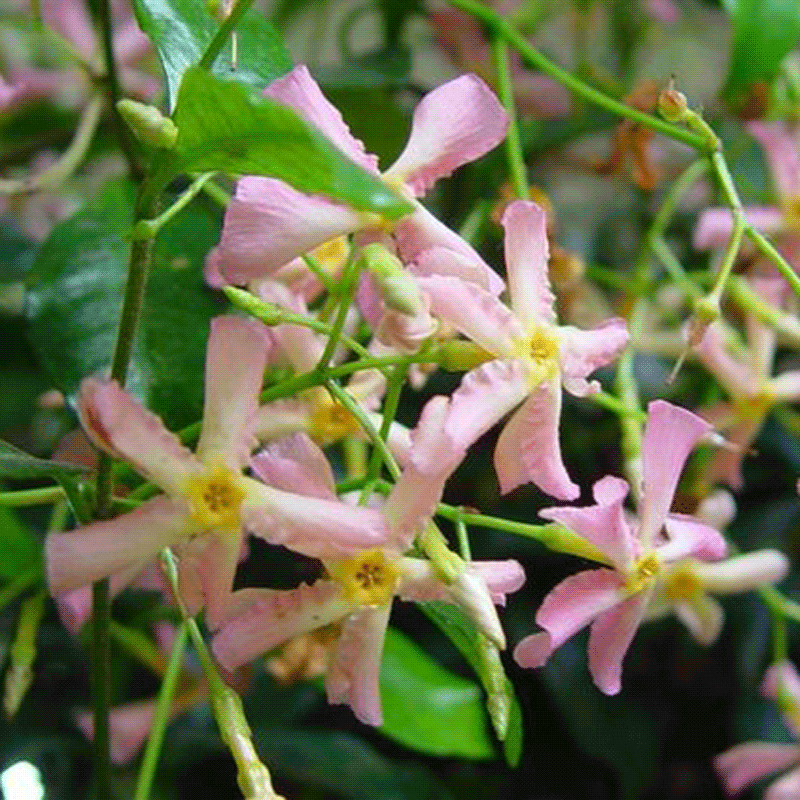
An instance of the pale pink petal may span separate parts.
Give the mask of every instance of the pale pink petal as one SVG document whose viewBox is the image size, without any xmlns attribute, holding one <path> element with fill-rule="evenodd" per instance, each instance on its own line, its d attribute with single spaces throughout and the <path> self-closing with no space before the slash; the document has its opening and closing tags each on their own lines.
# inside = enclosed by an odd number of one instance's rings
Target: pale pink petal
<svg viewBox="0 0 800 800">
<path fill-rule="evenodd" d="M 336 500 L 334 476 L 329 462 L 321 448 L 317 445 L 304 433 L 295 433 L 272 442 L 251 460 L 251 465 L 255 474 L 267 484 L 283 490 L 332 500 Z"/>
<path fill-rule="evenodd" d="M 336 501 L 291 493 L 272 488 L 253 480 L 248 480 L 248 496 L 241 505 L 241 517 L 248 530 L 274 544 L 279 544 L 312 557 L 334 557 L 351 554 L 354 550 L 381 547 L 387 540 L 388 534 L 384 517 L 374 509 L 352 506 Z"/>
<path fill-rule="evenodd" d="M 702 478 L 707 484 L 712 485 L 717 482 L 725 483 L 733 489 L 738 490 L 744 485 L 741 471 L 743 460 L 750 452 L 751 446 L 761 429 L 763 422 L 763 418 L 750 418 L 736 423 L 725 431 L 725 445 L 718 448 L 703 466 Z M 723 408 L 730 413 L 736 413 L 726 404 Z M 709 411 L 705 409 L 704 416 L 711 418 Z"/>
<path fill-rule="evenodd" d="M 695 249 L 700 250 L 717 249 L 725 246 L 730 239 L 733 228 L 733 222 L 730 209 L 724 208 L 708 208 L 701 213 L 693 235 L 693 245 Z M 745 206 L 744 211 L 747 222 L 762 233 L 773 235 L 786 228 L 786 218 L 781 209 L 770 206 Z"/>
<path fill-rule="evenodd" d="M 205 375 L 205 401 L 201 434 L 197 446 L 197 455 L 206 463 L 221 463 L 233 469 L 239 469 L 245 465 L 256 442 L 252 432 L 252 423 L 258 404 L 258 394 L 263 383 L 263 375 L 271 342 L 267 328 L 256 319 L 231 316 L 213 318 L 207 348 Z"/>
<path fill-rule="evenodd" d="M 264 90 L 264 96 L 291 107 L 305 120 L 317 128 L 345 154 L 360 166 L 372 172 L 377 172 L 377 157 L 366 153 L 363 143 L 351 134 L 338 109 L 326 99 L 305 65 L 298 65 L 287 74 L 276 79 Z"/>
<path fill-rule="evenodd" d="M 546 213 L 540 206 L 532 202 L 519 200 L 510 204 L 503 213 L 502 222 L 505 229 L 505 257 L 511 305 L 516 316 L 526 328 L 535 323 L 554 323 L 556 318 L 554 307 L 555 299 L 550 287 L 548 272 L 549 249 L 546 228 Z"/>
<path fill-rule="evenodd" d="M 406 183 L 416 197 L 424 195 L 437 180 L 448 175 L 458 167 L 477 159 L 496 146 L 505 136 L 508 125 L 508 116 L 489 87 L 476 75 L 463 75 L 429 92 L 415 107 L 410 137 L 404 151 L 383 176 L 388 180 Z"/>
<path fill-rule="evenodd" d="M 419 285 L 424 287 L 423 279 L 428 277 L 445 276 L 460 280 L 466 283 L 473 284 L 489 292 L 489 285 L 495 281 L 487 274 L 485 264 L 456 251 L 442 246 L 432 246 L 418 254 L 413 263 L 409 264 L 409 269 L 417 278 Z M 502 289 L 493 289 L 490 294 L 496 298 Z"/>
<path fill-rule="evenodd" d="M 760 143 L 768 162 L 771 174 L 781 200 L 787 201 L 800 195 L 800 156 L 797 142 L 792 132 L 783 121 L 751 120 L 746 126 L 751 135 Z"/>
<path fill-rule="evenodd" d="M 193 453 L 181 444 L 177 437 L 165 428 L 160 418 L 144 408 L 114 381 L 87 378 L 81 385 L 78 408 L 84 429 L 96 445 L 113 455 L 130 462 L 136 470 L 169 493 L 180 496 L 183 492 L 188 478 L 199 473 L 201 466 Z"/>
<path fill-rule="evenodd" d="M 471 371 L 464 376 L 459 387 L 451 397 L 450 411 L 445 422 L 445 430 L 453 442 L 466 449 L 510 411 L 525 399 L 530 392 L 529 370 L 527 364 L 519 360 L 488 362 Z"/>
<path fill-rule="evenodd" d="M 689 515 L 669 514 L 664 521 L 664 527 L 669 539 L 664 543 L 660 543 L 656 550 L 660 559 L 665 562 L 671 562 L 690 556 L 705 561 L 716 561 L 727 556 L 727 544 L 721 533 L 716 529 Z"/>
<path fill-rule="evenodd" d="M 796 764 L 800 759 L 800 751 L 796 745 L 773 743 L 749 742 L 735 746 L 714 758 L 714 764 L 728 794 L 733 795 L 764 777 Z"/>
<path fill-rule="evenodd" d="M 379 689 L 379 681 L 384 641 L 392 603 L 380 607 L 359 609 L 345 620 L 335 652 L 327 674 L 325 684 L 329 702 L 349 704 L 358 719 L 365 724 L 376 726 L 382 725 L 382 714 Z"/>
<path fill-rule="evenodd" d="M 642 620 L 651 592 L 643 591 L 622 602 L 617 606 L 599 616 L 592 624 L 588 648 L 588 665 L 595 685 L 604 693 L 610 695 L 617 694 L 621 688 L 622 661 Z"/>
<path fill-rule="evenodd" d="M 628 488 L 627 483 L 619 479 L 610 476 L 602 480 L 603 484 L 598 489 L 599 480 L 595 485 L 595 498 L 602 497 L 605 502 L 600 502 L 596 505 L 584 508 L 572 507 L 556 507 L 543 509 L 538 512 L 542 518 L 555 521 L 586 539 L 608 555 L 615 567 L 623 573 L 631 568 L 638 553 L 629 527 L 626 521 L 623 504 Z M 616 490 L 616 494 L 611 494 L 612 490 Z"/>
<path fill-rule="evenodd" d="M 135 702 L 110 709 L 109 717 L 110 759 L 116 765 L 126 764 L 135 757 L 148 737 L 155 715 L 156 703 L 154 699 Z M 75 724 L 90 741 L 94 736 L 94 721 L 92 712 L 81 712 L 76 715 Z"/>
<path fill-rule="evenodd" d="M 279 180 L 248 175 L 238 182 L 236 194 L 226 210 L 220 243 L 216 251 L 218 272 L 231 283 L 242 284 L 274 273 L 288 262 L 334 237 L 353 231 L 362 225 L 360 216 L 348 207 L 333 203 L 323 198 L 302 194 Z"/>
<path fill-rule="evenodd" d="M 796 800 L 800 795 L 800 770 L 795 769 L 778 779 L 765 789 L 763 796 L 763 800 Z"/>
<path fill-rule="evenodd" d="M 131 64 L 141 59 L 151 51 L 151 44 L 149 38 L 144 34 L 132 15 L 123 20 L 116 20 L 113 35 L 113 43 L 115 56 L 121 64 Z"/>
<path fill-rule="evenodd" d="M 252 430 L 257 439 L 261 441 L 269 441 L 298 432 L 309 430 L 311 409 L 308 402 L 304 400 L 282 399 L 260 406 L 253 417 L 252 422 Z"/>
<path fill-rule="evenodd" d="M 624 600 L 621 590 L 622 577 L 614 570 L 598 569 L 578 573 L 567 578 L 556 586 L 545 598 L 536 615 L 536 623 L 550 634 L 552 649 L 555 649 L 601 614 L 615 607 Z"/>
<path fill-rule="evenodd" d="M 748 591 L 763 585 L 773 584 L 782 580 L 788 573 L 790 562 L 782 552 L 771 549 L 764 549 L 729 557 L 725 560 L 712 563 L 698 563 L 695 567 L 695 571 L 708 592 L 716 594 L 728 594 Z"/>
<path fill-rule="evenodd" d="M 98 41 L 87 8 L 81 0 L 40 0 L 39 9 L 43 22 L 73 44 L 86 60 L 92 61 L 98 46 Z"/>
<path fill-rule="evenodd" d="M 226 669 L 233 670 L 270 650 L 287 639 L 306 633 L 341 619 L 353 610 L 353 604 L 342 597 L 340 587 L 331 581 L 320 580 L 311 585 L 302 585 L 295 589 L 286 591 L 267 589 L 249 589 L 234 593 L 231 602 L 233 608 L 238 604 L 242 606 L 234 616 L 229 616 L 213 639 L 212 648 L 215 656 Z"/>
<path fill-rule="evenodd" d="M 494 455 L 494 463 L 500 486 L 501 493 L 505 494 L 524 483 L 532 482 L 549 495 L 566 500 L 575 500 L 580 494 L 580 488 L 571 481 L 562 460 L 559 439 L 559 430 L 561 403 L 561 389 L 557 378 L 538 386 L 507 422 L 498 439 Z"/>
<path fill-rule="evenodd" d="M 469 243 L 439 220 L 418 202 L 413 201 L 414 211 L 401 219 L 395 224 L 393 234 L 398 252 L 402 260 L 407 263 L 415 263 L 424 251 L 437 247 L 452 251 L 464 261 L 474 264 L 477 273 L 480 277 L 479 285 L 495 296 L 499 296 L 505 287 L 503 280 L 479 255 Z M 457 268 L 464 271 L 463 265 Z"/>
<path fill-rule="evenodd" d="M 567 390 L 578 396 L 584 396 L 599 389 L 599 384 L 583 380 L 597 368 L 607 365 L 621 354 L 628 342 L 628 332 L 624 320 L 617 318 L 605 321 L 600 327 L 590 330 L 582 330 L 569 326 L 563 326 L 558 329 L 559 346 L 559 357 L 564 385 Z"/>
<path fill-rule="evenodd" d="M 133 564 L 144 564 L 158 554 L 160 550 L 176 543 L 191 532 L 186 504 L 160 495 L 146 502 L 138 508 L 111 520 L 96 522 L 68 532 L 52 532 L 45 541 L 45 554 L 49 587 L 53 595 L 97 581 L 124 570 Z"/>
<path fill-rule="evenodd" d="M 720 323 L 716 322 L 708 326 L 700 343 L 696 349 L 697 357 L 701 362 L 725 388 L 732 397 L 751 396 L 756 395 L 760 388 L 759 376 L 755 375 L 749 364 L 731 355 L 727 345 L 726 330 Z"/>
<path fill-rule="evenodd" d="M 661 529 L 672 502 L 681 472 L 688 456 L 701 437 L 711 429 L 709 423 L 687 410 L 658 399 L 648 405 L 648 419 L 645 427 L 642 451 L 642 472 L 643 478 L 641 519 L 639 537 L 646 547 L 653 544 Z"/>
<path fill-rule="evenodd" d="M 776 398 L 777 402 L 785 402 L 792 403 L 800 401 L 800 371 L 795 370 L 785 372 L 769 381 L 769 388 Z"/>
<path fill-rule="evenodd" d="M 800 706 L 800 677 L 794 664 L 786 659 L 773 664 L 766 670 L 761 687 L 762 694 L 774 700 L 779 700 L 781 693 L 785 693 L 788 698 L 796 705 Z"/>
<path fill-rule="evenodd" d="M 701 645 L 709 646 L 715 642 L 721 634 L 724 620 L 724 613 L 720 604 L 714 599 L 706 595 L 702 595 L 689 602 L 679 602 L 675 604 L 674 609 L 676 615 L 687 628 L 691 634 Z"/>
<path fill-rule="evenodd" d="M 537 668 L 543 666 L 549 658 L 553 651 L 552 641 L 550 635 L 545 632 L 539 632 L 528 636 L 522 639 L 515 648 L 513 654 L 514 659 L 521 667 L 528 668 Z"/>
</svg>

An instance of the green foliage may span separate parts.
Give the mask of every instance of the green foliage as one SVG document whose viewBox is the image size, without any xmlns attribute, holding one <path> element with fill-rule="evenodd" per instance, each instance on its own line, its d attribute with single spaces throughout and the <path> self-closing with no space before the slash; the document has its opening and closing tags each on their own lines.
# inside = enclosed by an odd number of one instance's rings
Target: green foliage
<svg viewBox="0 0 800 800">
<path fill-rule="evenodd" d="M 4 441 L 0 441 L 0 477 L 24 480 L 51 478 L 57 479 L 62 476 L 82 473 L 84 469 L 71 464 L 37 458 L 28 454 Z"/>
<path fill-rule="evenodd" d="M 733 34 L 729 71 L 722 95 L 731 100 L 739 99 L 756 81 L 773 81 L 784 58 L 800 39 L 800 7 L 795 0 L 724 0 L 724 5 L 732 20 Z"/>
<path fill-rule="evenodd" d="M 139 23 L 157 49 L 166 77 L 169 110 L 174 110 L 181 80 L 187 69 L 198 64 L 219 25 L 202 0 L 135 0 L 134 6 Z M 220 79 L 239 83 L 254 92 L 261 92 L 267 84 L 291 68 L 291 60 L 279 34 L 265 16 L 251 10 L 244 15 L 236 29 L 236 66 L 231 61 L 233 44 L 229 41 L 213 65 L 212 71 Z"/>
<path fill-rule="evenodd" d="M 40 543 L 30 530 L 23 524 L 13 512 L 8 509 L 0 507 L 0 547 L 2 554 L 0 561 L 0 577 L 5 581 L 10 581 L 26 573 L 40 570 L 42 558 Z"/>
</svg>

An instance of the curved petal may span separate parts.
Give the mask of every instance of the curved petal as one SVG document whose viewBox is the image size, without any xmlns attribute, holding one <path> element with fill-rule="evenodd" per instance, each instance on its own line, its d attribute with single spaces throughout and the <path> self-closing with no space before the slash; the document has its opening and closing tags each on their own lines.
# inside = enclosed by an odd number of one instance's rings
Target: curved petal
<svg viewBox="0 0 800 800">
<path fill-rule="evenodd" d="M 769 164 L 771 174 L 781 200 L 786 201 L 800 195 L 800 155 L 795 137 L 787 125 L 781 121 L 751 120 L 746 126 L 751 135 L 760 143 Z"/>
<path fill-rule="evenodd" d="M 41 0 L 38 9 L 42 19 L 46 25 L 68 40 L 90 63 L 94 60 L 98 45 L 98 40 L 87 7 L 79 0 Z"/>
<path fill-rule="evenodd" d="M 510 302 L 515 314 L 526 328 L 535 323 L 554 323 L 556 319 L 554 307 L 555 299 L 551 289 L 548 273 L 549 250 L 546 227 L 546 213 L 539 205 L 528 201 L 519 200 L 509 204 L 501 219 L 505 230 L 505 256 Z"/>
<path fill-rule="evenodd" d="M 116 765 L 122 765 L 132 760 L 142 747 L 149 734 L 156 711 L 156 701 L 151 699 L 127 704 L 110 709 L 108 722 L 109 726 L 109 748 L 111 762 Z M 89 740 L 94 738 L 94 721 L 92 712 L 79 712 L 75 718 L 76 725 Z"/>
<path fill-rule="evenodd" d="M 516 646 L 513 652 L 513 656 L 516 662 L 523 668 L 537 668 L 543 666 L 549 658 L 553 651 L 552 641 L 550 635 L 546 632 L 539 632 L 523 638 Z"/>
<path fill-rule="evenodd" d="M 761 687 L 762 694 L 774 700 L 778 700 L 781 693 L 785 693 L 794 704 L 800 705 L 800 677 L 794 664 L 786 659 L 773 664 L 766 670 Z"/>
<path fill-rule="evenodd" d="M 738 398 L 744 395 L 748 396 L 755 395 L 759 392 L 761 383 L 759 378 L 748 364 L 740 359 L 733 357 L 727 347 L 726 329 L 720 322 L 713 322 L 707 329 L 700 343 L 696 348 L 697 357 L 702 363 L 722 385 L 731 397 Z"/>
<path fill-rule="evenodd" d="M 331 581 L 318 581 L 311 585 L 302 585 L 293 590 L 251 589 L 235 592 L 232 597 L 232 606 L 238 604 L 242 606 L 236 614 L 228 618 L 213 639 L 212 650 L 222 666 L 229 670 L 233 670 L 266 652 L 288 639 L 324 626 L 343 618 L 352 610 L 353 604 L 342 597 L 338 585 Z"/>
<path fill-rule="evenodd" d="M 288 73 L 272 81 L 264 91 L 264 96 L 291 107 L 306 121 L 315 126 L 343 152 L 356 163 L 368 171 L 378 172 L 377 157 L 367 153 L 362 142 L 354 137 L 345 123 L 338 109 L 324 97 L 319 87 L 310 74 L 306 66 L 301 64 L 297 66 Z"/>
<path fill-rule="evenodd" d="M 253 457 L 251 465 L 255 474 L 267 484 L 283 490 L 336 501 L 334 477 L 330 464 L 321 449 L 305 433 L 295 433 L 272 442 L 261 452 Z"/>
<path fill-rule="evenodd" d="M 610 695 L 617 694 L 621 688 L 622 662 L 643 617 L 651 592 L 644 591 L 622 602 L 616 607 L 604 613 L 595 620 L 591 628 L 588 650 L 589 669 L 595 684 L 603 693 Z"/>
<path fill-rule="evenodd" d="M 45 542 L 45 555 L 49 587 L 53 595 L 89 584 L 123 571 L 135 564 L 144 564 L 158 554 L 161 549 L 175 544 L 191 532 L 186 504 L 164 496 L 159 496 L 146 502 L 138 508 L 114 519 L 96 522 L 68 532 L 54 532 L 49 534 Z"/>
<path fill-rule="evenodd" d="M 621 578 L 616 571 L 607 569 L 597 569 L 578 573 L 567 578 L 556 586 L 545 598 L 536 615 L 536 623 L 550 635 L 552 650 L 556 649 L 568 639 L 601 614 L 610 610 L 625 600 L 620 593 Z"/>
<path fill-rule="evenodd" d="M 489 87 L 476 75 L 464 75 L 441 86 L 425 95 L 415 108 L 410 136 L 407 145 L 397 160 L 383 175 L 388 180 L 406 183 L 416 197 L 424 195 L 437 180 L 448 175 L 458 167 L 477 159 L 496 146 L 505 136 L 508 125 L 508 115 Z"/>
<path fill-rule="evenodd" d="M 450 277 L 479 287 L 487 291 L 492 282 L 487 274 L 485 265 L 449 248 L 441 246 L 432 246 L 418 254 L 416 259 L 407 266 L 417 279 L 418 284 L 424 290 L 425 284 L 424 279 L 430 277 Z M 494 298 L 498 296 L 502 288 L 497 290 L 493 289 L 490 293 Z"/>
<path fill-rule="evenodd" d="M 596 505 L 583 508 L 573 507 L 556 507 L 543 509 L 538 512 L 542 518 L 555 521 L 586 539 L 608 555 L 611 561 L 619 571 L 625 573 L 632 567 L 635 559 L 638 555 L 630 529 L 625 518 L 623 503 L 629 487 L 625 481 L 609 476 L 603 480 L 603 486 L 598 489 L 599 480 L 595 485 L 595 498 L 603 500 Z M 616 494 L 611 494 L 612 488 L 617 490 Z"/>
<path fill-rule="evenodd" d="M 78 409 L 84 429 L 95 444 L 111 454 L 131 463 L 136 470 L 170 494 L 178 496 L 182 494 L 187 479 L 201 471 L 201 466 L 193 453 L 181 444 L 178 438 L 165 428 L 160 418 L 144 408 L 114 381 L 89 378 L 82 382 L 78 402 Z"/>
<path fill-rule="evenodd" d="M 785 775 L 774 782 L 764 791 L 763 800 L 796 800 L 800 795 L 800 770 L 795 769 Z"/>
<path fill-rule="evenodd" d="M 561 389 L 557 379 L 543 383 L 535 389 L 524 403 L 512 416 L 506 424 L 498 439 L 494 455 L 494 464 L 503 495 L 526 482 L 532 482 L 551 496 L 566 500 L 575 500 L 580 494 L 580 488 L 571 481 L 562 460 L 559 439 L 561 400 Z"/>
<path fill-rule="evenodd" d="M 700 250 L 717 249 L 725 246 L 730 239 L 733 228 L 733 222 L 730 208 L 710 208 L 702 211 L 693 235 L 693 245 L 695 249 Z M 761 232 L 768 234 L 778 233 L 786 227 L 786 218 L 781 209 L 771 206 L 744 206 L 744 212 L 748 223 Z"/>
<path fill-rule="evenodd" d="M 658 399 L 648 405 L 648 419 L 645 427 L 642 451 L 642 472 L 643 478 L 641 519 L 639 537 L 645 547 L 652 546 L 659 534 L 671 505 L 681 472 L 688 456 L 701 437 L 711 429 L 710 424 L 687 410 Z"/>
<path fill-rule="evenodd" d="M 254 415 L 252 426 L 254 434 L 259 441 L 269 441 L 298 432 L 304 432 L 309 430 L 311 410 L 306 400 L 284 399 L 274 401 L 259 407 Z"/>
<path fill-rule="evenodd" d="M 361 217 L 353 210 L 323 198 L 302 194 L 279 180 L 248 175 L 238 182 L 236 194 L 226 210 L 220 242 L 215 252 L 215 265 L 219 273 L 228 281 L 235 284 L 245 284 L 252 280 L 273 274 L 282 266 L 326 241 L 359 228 L 362 223 Z"/>
<path fill-rule="evenodd" d="M 675 614 L 687 628 L 691 634 L 701 645 L 709 646 L 715 642 L 721 634 L 724 620 L 724 613 L 720 604 L 713 598 L 706 595 L 702 595 L 690 602 L 679 602 L 674 605 Z"/>
<path fill-rule="evenodd" d="M 778 582 L 788 574 L 790 563 L 787 557 L 782 552 L 771 549 L 764 549 L 729 557 L 725 560 L 714 563 L 698 563 L 695 567 L 695 572 L 701 580 L 707 591 L 716 594 L 728 594 L 748 591 L 757 587 Z"/>
<path fill-rule="evenodd" d="M 793 765 L 800 760 L 800 752 L 797 745 L 773 743 L 749 742 L 735 746 L 713 759 L 715 767 L 728 793 L 735 794 L 764 777 Z"/>
<path fill-rule="evenodd" d="M 329 702 L 349 704 L 358 719 L 365 724 L 376 726 L 382 725 L 382 713 L 379 690 L 379 680 L 385 636 L 392 603 L 375 608 L 362 608 L 355 612 L 344 622 L 339 640 L 326 677 L 325 685 Z"/>
<path fill-rule="evenodd" d="M 717 561 L 727 555 L 727 543 L 721 533 L 716 529 L 688 515 L 669 514 L 664 523 L 665 530 L 669 538 L 667 542 L 659 545 L 656 550 L 661 561 L 670 562 L 691 556 L 704 561 Z"/>
<path fill-rule="evenodd" d="M 625 321 L 617 317 L 606 321 L 600 327 L 590 330 L 582 330 L 569 326 L 563 326 L 558 329 L 560 364 L 565 387 L 573 394 L 584 396 L 598 388 L 596 383 L 588 383 L 582 380 L 598 368 L 608 364 L 620 355 L 627 345 L 629 339 Z"/>
<path fill-rule="evenodd" d="M 455 444 L 465 449 L 470 446 L 511 410 L 524 400 L 530 392 L 528 369 L 523 361 L 490 361 L 464 375 L 459 387 L 451 397 L 450 410 L 445 421 L 445 430 Z"/>
<path fill-rule="evenodd" d="M 197 455 L 207 463 L 220 462 L 234 469 L 240 469 L 245 465 L 256 442 L 252 432 L 252 422 L 258 406 L 258 395 L 263 382 L 263 375 L 271 342 L 268 329 L 256 319 L 231 316 L 221 316 L 213 319 L 207 346 L 205 377 L 205 399 L 201 433 L 197 446 Z"/>
</svg>

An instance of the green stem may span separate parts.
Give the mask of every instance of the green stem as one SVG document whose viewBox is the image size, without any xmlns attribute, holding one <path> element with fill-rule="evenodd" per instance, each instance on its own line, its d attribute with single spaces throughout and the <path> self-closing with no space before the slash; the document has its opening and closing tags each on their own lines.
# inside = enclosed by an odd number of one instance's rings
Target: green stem
<svg viewBox="0 0 800 800">
<path fill-rule="evenodd" d="M 510 73 L 506 40 L 495 34 L 492 42 L 499 97 L 506 110 L 509 120 L 505 143 L 509 169 L 517 196 L 527 200 L 530 196 L 526 167 L 524 159 Z"/>
<path fill-rule="evenodd" d="M 800 604 L 787 598 L 780 592 L 772 586 L 763 586 L 758 589 L 760 595 L 770 609 L 785 618 L 800 623 Z"/>
<path fill-rule="evenodd" d="M 141 219 L 135 225 L 131 234 L 132 240 L 154 238 L 162 227 L 190 203 L 216 173 L 209 172 L 201 175 L 176 199 L 174 203 L 158 216 L 153 219 Z"/>
<path fill-rule="evenodd" d="M 253 0 L 238 0 L 225 19 L 224 19 L 209 43 L 199 63 L 200 67 L 206 70 L 210 70 L 221 51 L 237 24 L 252 4 Z"/>
<path fill-rule="evenodd" d="M 51 486 L 31 489 L 0 492 L 0 506 L 11 507 L 20 507 L 36 505 L 45 505 L 59 502 L 65 498 L 65 493 L 61 485 Z"/>
<path fill-rule="evenodd" d="M 578 96 L 619 116 L 633 120 L 678 141 L 682 142 L 699 151 L 706 152 L 710 151 L 710 143 L 705 137 L 641 111 L 608 96 L 556 64 L 537 50 L 502 16 L 478 0 L 450 0 L 453 6 L 482 21 L 496 34 L 517 50 L 525 61 L 537 69 L 563 84 Z"/>
<path fill-rule="evenodd" d="M 800 295 L 800 278 L 793 268 L 777 250 L 771 242 L 758 231 L 749 225 L 745 226 L 745 234 L 765 257 L 769 259 L 778 270 L 797 295 Z"/>
<path fill-rule="evenodd" d="M 188 637 L 188 625 L 184 619 L 178 627 L 165 673 L 160 688 L 153 722 L 144 752 L 133 800 L 149 800 L 156 769 L 169 719 L 172 702 L 180 673 Z"/>
<path fill-rule="evenodd" d="M 383 443 L 387 441 L 391 424 L 396 415 L 401 393 L 404 385 L 408 364 L 400 363 L 394 369 L 388 381 L 384 404 L 382 421 L 378 436 Z M 368 467 L 367 476 L 371 478 L 378 478 L 383 454 L 376 446 L 372 452 Z M 366 497 L 362 496 L 362 500 L 366 500 Z"/>
<path fill-rule="evenodd" d="M 331 359 L 342 337 L 344 326 L 363 263 L 362 259 L 353 259 L 354 251 L 350 251 L 347 263 L 344 268 L 341 283 L 341 293 L 338 299 L 338 306 L 336 316 L 330 330 L 330 334 L 326 345 L 317 365 L 317 370 L 322 371 L 329 367 Z"/>
</svg>

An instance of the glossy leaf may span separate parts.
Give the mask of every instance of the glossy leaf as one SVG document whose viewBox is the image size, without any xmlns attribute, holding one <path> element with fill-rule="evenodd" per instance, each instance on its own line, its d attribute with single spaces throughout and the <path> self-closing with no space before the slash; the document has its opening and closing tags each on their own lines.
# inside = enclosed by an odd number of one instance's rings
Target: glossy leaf
<svg viewBox="0 0 800 800">
<path fill-rule="evenodd" d="M 303 192 L 324 195 L 344 202 L 360 210 L 374 211 L 390 218 L 397 218 L 410 210 L 408 204 L 378 177 L 358 167 L 316 129 L 305 122 L 291 109 L 267 99 L 253 97 L 242 85 L 224 81 L 198 68 L 191 68 L 183 76 L 173 121 L 178 127 L 178 140 L 173 150 L 160 150 L 151 179 L 150 190 L 153 195 L 177 175 L 194 172 L 218 171 L 233 175 L 264 175 L 281 179 Z"/>
<path fill-rule="evenodd" d="M 134 0 L 135 11 L 142 30 L 151 38 L 158 52 L 166 76 L 169 110 L 174 109 L 181 80 L 187 69 L 198 64 L 220 23 L 208 12 L 207 3 L 194 0 Z M 212 70 L 220 79 L 237 81 L 255 92 L 261 92 L 269 82 L 291 69 L 291 60 L 278 32 L 263 14 L 249 10 L 236 27 L 236 67 L 231 64 L 233 44 L 229 41 L 213 65 Z"/>
<path fill-rule="evenodd" d="M 381 696 L 384 718 L 383 733 L 413 749 L 434 755 L 470 758 L 489 758 L 495 754 L 488 733 L 480 690 L 477 685 L 446 670 L 403 634 L 391 628 L 387 632 L 381 674 Z"/>
<path fill-rule="evenodd" d="M 797 44 L 800 39 L 800 8 L 795 0 L 724 0 L 724 4 L 732 20 L 733 34 L 729 71 L 723 93 L 728 99 L 737 100 L 756 81 L 771 81 L 777 73 L 783 59 Z"/>
</svg>

